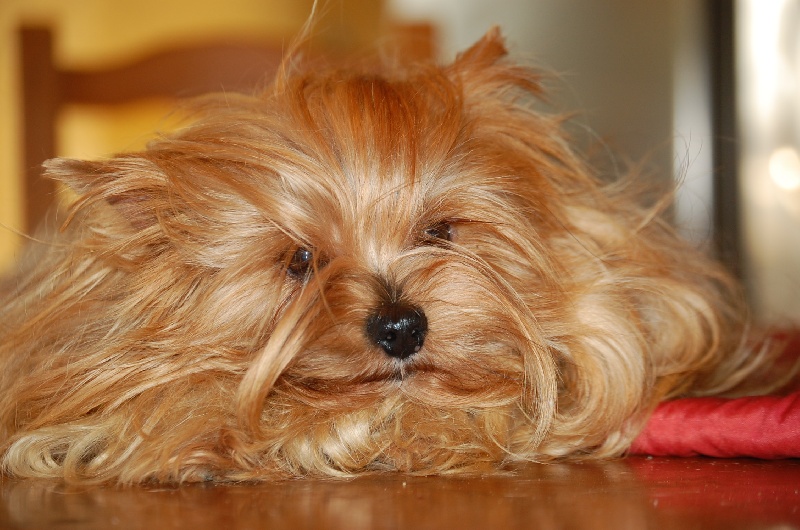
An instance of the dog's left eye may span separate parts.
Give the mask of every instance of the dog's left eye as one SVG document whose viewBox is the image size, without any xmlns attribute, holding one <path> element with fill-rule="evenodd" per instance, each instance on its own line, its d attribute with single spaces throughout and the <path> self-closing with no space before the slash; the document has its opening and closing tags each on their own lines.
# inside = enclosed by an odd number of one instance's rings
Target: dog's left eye
<svg viewBox="0 0 800 530">
<path fill-rule="evenodd" d="M 288 261 L 287 269 L 290 274 L 296 277 L 303 277 L 307 275 L 312 266 L 314 257 L 313 252 L 305 248 L 301 247 L 296 250 Z"/>
<path fill-rule="evenodd" d="M 425 236 L 430 239 L 436 240 L 451 241 L 452 239 L 452 228 L 450 224 L 445 222 L 441 222 L 425 230 Z"/>
</svg>

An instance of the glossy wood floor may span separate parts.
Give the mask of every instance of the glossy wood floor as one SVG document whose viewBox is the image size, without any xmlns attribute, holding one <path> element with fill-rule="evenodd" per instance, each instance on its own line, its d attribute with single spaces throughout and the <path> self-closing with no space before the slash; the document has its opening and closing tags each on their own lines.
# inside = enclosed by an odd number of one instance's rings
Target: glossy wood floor
<svg viewBox="0 0 800 530">
<path fill-rule="evenodd" d="M 471 478 L 421 477 L 378 475 L 347 481 L 319 481 L 301 480 L 259 485 L 195 485 L 171 489 L 115 488 L 81 490 L 50 482 L 1 479 L 0 528 L 39 529 L 94 529 L 129 528 L 153 530 L 177 528 L 202 529 L 306 528 L 311 529 L 499 529 L 522 528 L 551 529 L 762 529 L 779 530 L 800 529 L 800 461 L 629 458 L 616 462 L 525 466 L 514 475 Z"/>
</svg>

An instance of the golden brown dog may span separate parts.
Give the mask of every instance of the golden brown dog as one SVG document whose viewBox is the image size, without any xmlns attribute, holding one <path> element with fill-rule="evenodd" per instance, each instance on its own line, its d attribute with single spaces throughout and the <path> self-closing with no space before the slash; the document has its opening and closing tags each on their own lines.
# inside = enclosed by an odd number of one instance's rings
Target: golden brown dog
<svg viewBox="0 0 800 530">
<path fill-rule="evenodd" d="M 672 396 L 726 393 L 758 366 L 758 355 L 746 349 L 744 311 L 737 288 L 720 267 L 677 237 L 656 206 L 643 206 L 625 183 L 602 183 L 571 149 L 558 117 L 531 110 L 530 102 L 540 91 L 537 72 L 508 62 L 502 38 L 494 30 L 447 66 L 427 64 L 340 68 L 288 67 L 257 97 L 229 94 L 198 100 L 192 124 L 139 152 L 93 162 L 58 160 L 47 163 L 47 175 L 68 185 L 79 194 L 60 234 L 32 254 L 22 272 L 10 280 L 0 313 L 0 445 L 5 471 L 19 476 L 56 477 L 88 482 L 124 482 L 264 479 L 290 475 L 343 476 L 376 469 L 424 473 L 479 472 L 517 462 L 622 455 L 657 403 Z"/>
</svg>

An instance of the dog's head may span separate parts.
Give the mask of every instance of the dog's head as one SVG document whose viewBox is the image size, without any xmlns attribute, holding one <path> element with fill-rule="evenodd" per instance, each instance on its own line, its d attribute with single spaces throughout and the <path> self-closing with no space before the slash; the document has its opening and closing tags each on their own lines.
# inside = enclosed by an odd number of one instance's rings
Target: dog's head
<svg viewBox="0 0 800 530">
<path fill-rule="evenodd" d="M 567 146 L 557 118 L 530 109 L 539 87 L 535 72 L 507 63 L 500 35 L 493 31 L 446 67 L 303 69 L 284 75 L 259 97 L 228 95 L 198 102 L 199 120 L 173 136 L 153 142 L 146 151 L 99 162 L 54 162 L 48 170 L 79 192 L 69 229 L 74 250 L 56 266 L 72 285 L 46 295 L 73 309 L 39 337 L 64 357 L 48 365 L 72 385 L 45 410 L 42 396 L 27 405 L 33 426 L 97 424 L 100 432 L 82 466 L 117 465 L 116 476 L 169 478 L 189 477 L 195 468 L 230 477 L 254 477 L 268 469 L 336 474 L 381 467 L 430 472 L 469 468 L 515 456 L 537 459 L 591 451 L 606 455 L 624 450 L 643 414 L 658 399 L 705 376 L 727 340 L 721 333 L 735 322 L 719 304 L 724 276 L 677 240 L 666 226 L 624 193 L 602 186 Z M 113 446 L 137 463 L 140 476 L 112 458 Z"/>
</svg>

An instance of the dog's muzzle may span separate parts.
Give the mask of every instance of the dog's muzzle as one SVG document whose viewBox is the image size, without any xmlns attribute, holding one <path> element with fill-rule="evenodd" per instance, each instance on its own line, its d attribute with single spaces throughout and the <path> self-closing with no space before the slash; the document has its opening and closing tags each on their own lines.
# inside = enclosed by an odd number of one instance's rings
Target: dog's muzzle
<svg viewBox="0 0 800 530">
<path fill-rule="evenodd" d="M 420 351 L 423 345 L 428 329 L 427 319 L 422 309 L 410 304 L 399 302 L 395 302 L 382 305 L 366 319 L 366 334 L 373 343 L 383 349 L 389 356 L 400 359 L 405 359 Z"/>
</svg>

